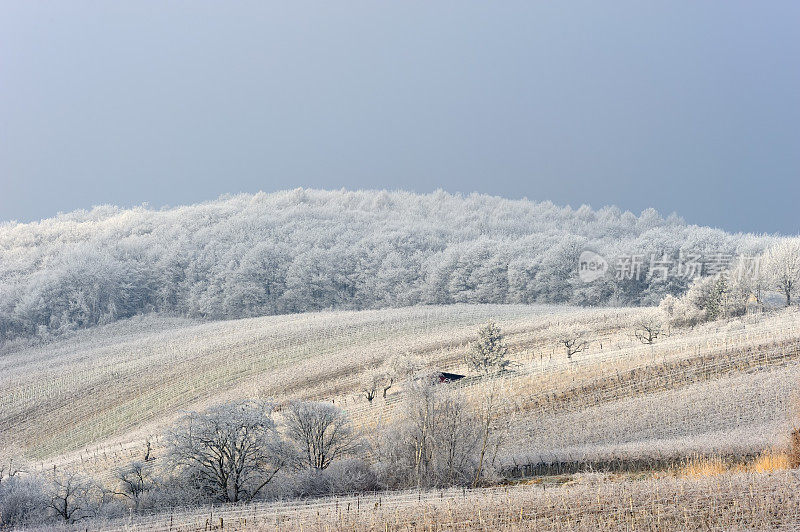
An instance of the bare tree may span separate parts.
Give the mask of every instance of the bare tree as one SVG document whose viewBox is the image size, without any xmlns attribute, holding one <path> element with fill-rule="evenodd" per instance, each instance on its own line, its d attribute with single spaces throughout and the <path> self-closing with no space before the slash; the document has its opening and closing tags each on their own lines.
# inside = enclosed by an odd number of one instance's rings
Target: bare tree
<svg viewBox="0 0 800 532">
<path fill-rule="evenodd" d="M 425 368 L 425 362 L 420 357 L 407 353 L 405 354 L 397 354 L 387 359 L 384 363 L 381 370 L 382 375 L 381 384 L 383 394 L 383 398 L 386 398 L 388 390 L 396 383 L 404 381 L 415 376 Z"/>
<path fill-rule="evenodd" d="M 435 411 L 436 417 L 433 421 L 437 424 L 432 429 L 434 448 L 434 474 L 437 478 L 436 484 L 451 485 L 467 484 L 475 467 L 475 457 L 480 441 L 480 428 L 479 421 L 470 409 L 464 399 L 454 394 L 443 394 Z"/>
<path fill-rule="evenodd" d="M 335 460 L 354 454 L 362 447 L 361 439 L 344 412 L 333 404 L 317 402 L 294 401 L 283 411 L 286 435 L 295 445 L 297 452 L 296 457 L 299 466 L 317 470 L 324 470 Z"/>
<path fill-rule="evenodd" d="M 393 488 L 468 485 L 475 475 L 481 433 L 479 423 L 464 397 L 434 383 L 433 379 L 420 378 L 410 382 L 405 398 L 404 411 L 400 420 L 386 429 L 376 441 L 374 451 L 384 483 Z"/>
<path fill-rule="evenodd" d="M 471 345 L 470 349 L 465 356 L 465 361 L 471 368 L 480 373 L 502 372 L 509 366 L 510 361 L 505 358 L 508 354 L 508 347 L 504 340 L 504 336 L 495 322 L 490 321 L 478 330 L 478 340 Z"/>
<path fill-rule="evenodd" d="M 4 480 L 13 478 L 21 473 L 26 472 L 22 467 L 20 462 L 15 463 L 13 457 L 9 458 L 9 459 L 7 464 L 0 464 L 0 484 Z"/>
<path fill-rule="evenodd" d="M 473 483 L 473 487 L 477 486 L 483 477 L 487 461 L 493 466 L 498 451 L 508 431 L 509 422 L 502 423 L 501 418 L 507 418 L 507 401 L 502 398 L 497 385 L 493 384 L 486 391 L 477 413 L 477 417 L 480 425 L 480 449 L 477 469 Z"/>
<path fill-rule="evenodd" d="M 154 488 L 155 484 L 152 467 L 146 462 L 135 461 L 119 469 L 115 472 L 115 476 L 120 484 L 120 490 L 113 493 L 124 496 L 132 502 L 135 510 L 139 509 L 142 497 Z"/>
<path fill-rule="evenodd" d="M 378 391 L 382 387 L 386 377 L 380 369 L 374 369 L 372 370 L 367 370 L 362 376 L 362 393 L 369 403 L 371 403 L 377 395 Z"/>
<path fill-rule="evenodd" d="M 54 511 L 56 515 L 68 523 L 74 523 L 81 519 L 89 517 L 94 514 L 96 497 L 98 490 L 91 480 L 75 472 L 70 471 L 58 470 L 54 469 L 46 486 L 47 506 Z"/>
<path fill-rule="evenodd" d="M 200 413 L 190 413 L 183 417 L 168 434 L 169 450 L 168 455 L 170 463 L 194 480 L 202 490 L 224 502 L 250 501 L 268 484 L 289 459 L 289 452 L 279 436 L 272 418 L 272 405 L 261 401 L 242 401 L 217 406 Z"/>
<path fill-rule="evenodd" d="M 657 338 L 662 335 L 664 326 L 663 321 L 659 316 L 648 316 L 636 320 L 634 324 L 634 337 L 644 344 L 650 345 L 654 343 Z"/>
<path fill-rule="evenodd" d="M 567 358 L 571 360 L 574 354 L 585 351 L 590 347 L 590 342 L 585 339 L 586 331 L 582 329 L 573 327 L 568 327 L 561 330 L 557 337 L 557 342 L 564 347 Z"/>
<path fill-rule="evenodd" d="M 768 249 L 763 256 L 764 267 L 772 287 L 784 295 L 787 307 L 791 305 L 792 296 L 800 283 L 800 239 L 782 241 Z"/>
<path fill-rule="evenodd" d="M 401 457 L 411 457 L 412 461 L 409 465 L 412 473 L 412 477 L 417 488 L 429 485 L 435 482 L 433 478 L 434 460 L 436 452 L 436 431 L 440 426 L 437 422 L 439 416 L 439 403 L 436 389 L 430 380 L 420 380 L 413 383 L 407 395 L 405 423 L 399 427 L 402 433 L 397 435 L 397 442 L 390 451 L 400 453 Z M 402 463 L 394 457 L 393 461 L 396 466 Z"/>
</svg>

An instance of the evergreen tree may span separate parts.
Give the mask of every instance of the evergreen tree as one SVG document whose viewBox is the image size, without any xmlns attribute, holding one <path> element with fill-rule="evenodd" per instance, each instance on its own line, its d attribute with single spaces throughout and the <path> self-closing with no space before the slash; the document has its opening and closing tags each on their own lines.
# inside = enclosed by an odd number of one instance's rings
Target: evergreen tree
<svg viewBox="0 0 800 532">
<path fill-rule="evenodd" d="M 706 309 L 708 320 L 714 320 L 724 316 L 725 315 L 726 305 L 725 306 L 728 291 L 726 274 L 722 273 L 717 278 L 713 285 Z"/>
<path fill-rule="evenodd" d="M 504 340 L 504 336 L 496 323 L 490 321 L 478 330 L 478 341 L 472 344 L 470 350 L 465 356 L 465 360 L 468 365 L 477 372 L 487 374 L 493 372 L 502 372 L 509 366 L 510 361 L 506 359 L 508 352 L 508 347 Z"/>
</svg>

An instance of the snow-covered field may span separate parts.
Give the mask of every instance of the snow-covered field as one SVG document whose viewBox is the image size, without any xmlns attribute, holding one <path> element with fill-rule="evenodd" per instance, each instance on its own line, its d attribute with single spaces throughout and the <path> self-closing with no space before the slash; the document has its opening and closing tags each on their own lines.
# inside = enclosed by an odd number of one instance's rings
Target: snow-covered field
<svg viewBox="0 0 800 532">
<path fill-rule="evenodd" d="M 414 491 L 325 498 L 307 501 L 263 503 L 240 506 L 233 505 L 174 510 L 152 515 L 107 521 L 97 520 L 90 523 L 94 529 L 112 531 L 147 530 L 151 531 L 248 530 L 361 531 L 408 530 L 518 530 L 621 531 L 638 530 L 659 531 L 712 530 L 796 530 L 800 522 L 800 479 L 794 471 L 768 474 L 734 473 L 699 479 L 663 476 L 642 481 L 599 474 L 580 475 L 559 486 L 526 485 L 472 490 L 454 489 L 419 492 Z"/>
<path fill-rule="evenodd" d="M 124 439 L 133 431 L 158 431 L 162 425 L 183 410 L 235 397 L 276 397 L 340 398 L 341 406 L 358 408 L 358 375 L 393 354 L 409 351 L 422 354 L 431 364 L 447 369 L 458 363 L 459 354 L 481 323 L 493 317 L 508 327 L 509 332 L 539 326 L 554 317 L 575 314 L 577 310 L 564 307 L 526 306 L 454 306 L 375 311 L 313 313 L 206 323 L 172 319 L 140 318 L 85 332 L 44 345 L 20 349 L 0 356 L 0 448 L 21 450 L 29 458 L 45 458 L 83 449 L 111 439 Z"/>
<path fill-rule="evenodd" d="M 143 317 L 87 331 L 46 344 L 11 351 L 0 356 L 0 448 L 4 454 L 19 454 L 45 468 L 54 463 L 69 464 L 102 478 L 118 463 L 139 454 L 145 437 L 152 440 L 157 450 L 163 428 L 182 412 L 234 398 L 257 397 L 284 400 L 295 397 L 329 400 L 345 409 L 358 426 L 369 428 L 396 415 L 403 392 L 399 385 L 369 404 L 359 391 L 362 375 L 393 354 L 409 352 L 423 357 L 432 369 L 468 373 L 460 358 L 479 325 L 492 317 L 505 330 L 516 366 L 505 376 L 484 378 L 470 377 L 452 385 L 476 400 L 493 381 L 507 401 L 506 420 L 512 426 L 500 458 L 510 463 L 544 460 L 586 460 L 619 457 L 684 455 L 697 452 L 754 452 L 786 442 L 794 390 L 800 376 L 800 317 L 793 311 L 713 323 L 675 332 L 651 345 L 643 345 L 632 336 L 631 323 L 649 309 L 587 309 L 545 306 L 452 305 L 388 310 L 323 312 L 205 323 L 169 318 Z M 556 331 L 576 323 L 587 329 L 593 344 L 569 362 L 556 344 Z"/>
</svg>

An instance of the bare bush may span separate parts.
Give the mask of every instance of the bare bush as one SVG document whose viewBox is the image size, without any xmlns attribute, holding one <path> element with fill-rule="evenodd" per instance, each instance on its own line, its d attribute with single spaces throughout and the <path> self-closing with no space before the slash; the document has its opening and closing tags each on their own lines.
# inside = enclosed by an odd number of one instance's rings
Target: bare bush
<svg viewBox="0 0 800 532">
<path fill-rule="evenodd" d="M 40 479 L 32 476 L 19 474 L 6 477 L 0 485 L 0 529 L 22 527 L 28 525 L 41 524 L 47 520 L 46 512 L 48 504 Z"/>
<path fill-rule="evenodd" d="M 119 490 L 115 494 L 121 495 L 129 500 L 132 504 L 135 510 L 139 509 L 143 498 L 156 486 L 153 469 L 151 464 L 146 462 L 135 461 L 117 470 L 115 476 L 119 483 Z"/>
<path fill-rule="evenodd" d="M 68 523 L 74 523 L 78 521 L 95 515 L 100 505 L 101 492 L 97 486 L 92 480 L 74 471 L 54 470 L 48 476 L 45 486 L 45 493 L 48 507 L 62 520 Z"/>
<path fill-rule="evenodd" d="M 341 494 L 360 493 L 377 490 L 377 476 L 368 463 L 360 459 L 345 459 L 333 463 L 326 471 L 331 479 L 331 485 L 332 491 L 336 494 Z"/>
<path fill-rule="evenodd" d="M 561 329 L 557 335 L 557 343 L 564 348 L 567 359 L 571 360 L 574 355 L 587 350 L 590 345 L 590 341 L 585 337 L 589 332 L 580 327 L 568 326 Z"/>
<path fill-rule="evenodd" d="M 384 485 L 393 488 L 417 486 L 422 487 L 469 484 L 474 479 L 478 466 L 481 437 L 481 428 L 478 419 L 469 411 L 463 398 L 430 381 L 420 379 L 412 383 L 408 392 L 403 419 L 385 430 L 376 446 L 375 452 L 378 464 L 378 473 Z"/>
<path fill-rule="evenodd" d="M 200 413 L 191 413 L 183 417 L 167 435 L 169 446 L 168 456 L 171 464 L 202 491 L 224 502 L 250 501 L 269 483 L 277 472 L 286 465 L 290 455 L 275 427 L 270 404 L 259 401 L 243 401 L 214 407 Z"/>
<path fill-rule="evenodd" d="M 151 489 L 143 492 L 139 497 L 139 511 L 150 510 L 160 510 L 179 506 L 184 507 L 200 506 L 209 503 L 209 491 L 204 486 L 186 472 L 182 471 L 178 474 L 158 478 Z M 258 493 L 259 498 L 273 484 L 274 479 Z M 210 496 L 215 500 L 219 500 L 214 494 Z"/>
<path fill-rule="evenodd" d="M 650 316 L 641 318 L 634 323 L 634 335 L 641 343 L 650 345 L 654 343 L 657 338 L 664 332 L 664 324 L 660 316 Z"/>
<path fill-rule="evenodd" d="M 324 470 L 311 469 L 302 472 L 297 476 L 293 494 L 298 497 L 317 497 L 329 495 L 337 495 L 362 493 L 376 490 L 378 486 L 376 474 L 367 463 L 359 459 L 344 459 L 332 463 L 330 467 Z"/>
<path fill-rule="evenodd" d="M 297 401 L 291 403 L 284 411 L 285 433 L 295 446 L 297 463 L 300 467 L 319 470 L 324 470 L 335 460 L 350 456 L 362 448 L 362 439 L 354 429 L 349 419 L 341 409 L 329 403 Z"/>
</svg>

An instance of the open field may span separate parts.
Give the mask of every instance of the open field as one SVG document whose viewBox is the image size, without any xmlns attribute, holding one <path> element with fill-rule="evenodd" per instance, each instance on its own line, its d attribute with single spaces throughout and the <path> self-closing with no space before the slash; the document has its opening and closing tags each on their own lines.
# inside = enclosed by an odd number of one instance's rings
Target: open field
<svg viewBox="0 0 800 532">
<path fill-rule="evenodd" d="M 426 492 L 406 492 L 329 498 L 307 501 L 268 503 L 243 506 L 221 506 L 183 511 L 179 509 L 152 516 L 96 523 L 97 529 L 122 531 L 141 529 L 156 531 L 236 530 L 373 531 L 398 530 L 644 530 L 651 531 L 796 529 L 800 524 L 800 479 L 797 472 L 729 473 L 706 478 L 694 479 L 669 476 L 639 479 L 593 474 L 572 477 L 566 484 L 552 486 L 528 485 L 470 490 L 454 489 Z"/>
<path fill-rule="evenodd" d="M 362 375 L 396 353 L 414 353 L 436 370 L 468 373 L 461 357 L 480 323 L 495 319 L 506 334 L 515 365 L 506 375 L 483 377 L 471 376 L 449 385 L 477 405 L 491 385 L 504 401 L 500 422 L 511 428 L 498 457 L 500 468 L 510 474 L 535 470 L 536 464 L 582 464 L 580 471 L 614 460 L 622 464 L 635 461 L 668 464 L 694 455 L 748 458 L 786 445 L 792 423 L 797 384 L 800 380 L 800 315 L 794 310 L 717 322 L 671 333 L 646 346 L 633 337 L 631 323 L 652 309 L 587 309 L 545 306 L 456 305 L 359 312 L 327 312 L 205 323 L 187 320 L 145 317 L 81 332 L 43 345 L 19 348 L 0 354 L 0 455 L 21 455 L 41 470 L 60 465 L 85 472 L 109 486 L 114 468 L 140 456 L 145 438 L 151 440 L 156 461 L 162 456 L 161 433 L 181 412 L 236 398 L 298 398 L 334 401 L 366 432 L 397 417 L 405 390 L 399 384 L 370 403 L 359 393 Z M 525 487 L 451 494 L 380 495 L 377 509 L 341 514 L 345 500 L 322 502 L 283 511 L 267 505 L 214 511 L 228 527 L 245 529 L 244 516 L 252 514 L 264 529 L 412 529 L 433 527 L 457 529 L 468 522 L 479 528 L 525 529 L 534 526 L 553 529 L 594 528 L 678 529 L 688 523 L 709 528 L 734 528 L 742 523 L 787 524 L 797 517 L 796 509 L 789 511 L 797 486 L 796 477 L 785 473 L 726 477 L 726 492 L 711 480 L 656 479 L 567 486 L 556 491 Z M 592 342 L 590 348 L 568 360 L 557 345 L 557 330 L 573 323 L 585 327 Z M 172 530 L 202 528 L 208 516 L 194 511 L 172 515 Z M 165 524 L 163 515 L 139 524 L 157 529 Z M 412 519 L 402 508 L 417 496 Z M 714 509 L 737 507 L 720 519 Z M 474 522 L 474 508 L 480 508 L 481 518 Z"/>
<path fill-rule="evenodd" d="M 118 440 L 138 431 L 155 434 L 180 411 L 235 397 L 332 398 L 345 408 L 360 409 L 356 380 L 360 374 L 394 353 L 410 351 L 423 355 L 430 364 L 444 368 L 454 365 L 479 324 L 492 317 L 508 325 L 509 331 L 541 325 L 556 316 L 574 314 L 576 309 L 535 306 L 454 306 L 381 311 L 316 313 L 198 324 L 177 320 L 167 326 L 148 318 L 77 334 L 72 338 L 4 354 L 0 360 L 0 408 L 1 448 L 17 448 L 30 458 L 41 459 L 81 450 L 103 441 Z"/>
</svg>

